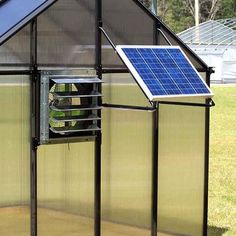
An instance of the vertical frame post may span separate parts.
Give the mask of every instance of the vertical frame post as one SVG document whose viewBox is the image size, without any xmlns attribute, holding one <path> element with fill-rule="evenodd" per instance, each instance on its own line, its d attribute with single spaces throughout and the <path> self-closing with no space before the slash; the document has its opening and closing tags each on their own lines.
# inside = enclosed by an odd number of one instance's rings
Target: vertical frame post
<svg viewBox="0 0 236 236">
<path fill-rule="evenodd" d="M 211 108 L 207 107 L 205 109 L 205 148 L 204 153 L 205 151 L 204 164 L 204 196 L 203 223 L 203 236 L 207 236 L 208 226 L 208 191 L 209 173 L 209 142 L 210 136 L 209 138 L 210 132 L 210 109 Z M 206 82 L 209 87 L 210 87 L 210 76 L 213 71 L 212 72 L 212 68 L 209 68 L 206 73 Z M 206 103 L 208 102 L 207 100 Z"/>
<path fill-rule="evenodd" d="M 153 113 L 153 141 L 152 146 L 153 150 L 152 159 L 152 195 L 151 216 L 151 236 L 157 236 L 157 232 L 158 204 L 158 144 L 159 114 L 159 105 L 157 102 L 153 103 L 153 108 L 155 109 Z M 154 21 L 153 24 L 153 44 L 158 46 L 159 42 L 159 31 L 156 29 L 160 28 L 160 25 L 158 21 Z"/>
<path fill-rule="evenodd" d="M 37 20 L 33 19 L 30 26 L 30 56 L 31 74 L 30 99 L 30 103 L 31 137 L 31 141 L 30 164 L 30 187 L 31 189 L 30 194 L 30 198 L 31 216 L 30 214 L 31 222 L 31 236 L 37 236 L 37 149 L 38 145 L 37 136 L 37 128 L 38 124 L 37 119 L 37 108 L 38 104 L 37 99 L 37 79 L 38 75 L 37 62 Z"/>
<path fill-rule="evenodd" d="M 95 166 L 94 185 L 95 183 L 94 192 L 94 235 L 96 236 L 100 236 L 101 234 L 101 151 L 102 135 L 101 131 L 96 132 L 95 149 L 95 163 L 94 161 Z M 100 28 L 101 26 L 102 28 L 102 0 L 96 0 L 95 3 L 95 10 L 96 14 L 95 19 L 95 58 L 96 72 L 99 79 L 102 79 L 102 34 Z M 98 98 L 98 106 L 102 105 L 102 98 Z M 99 85 L 99 92 L 103 91 L 102 90 L 101 85 Z M 98 114 L 98 116 L 102 117 L 101 116 L 101 112 L 99 109 Z M 101 129 L 101 121 L 99 121 L 98 125 Z"/>
<path fill-rule="evenodd" d="M 159 116 L 159 105 L 158 103 L 154 103 L 152 107 L 156 109 L 153 112 L 153 134 L 152 149 L 153 147 L 152 154 L 152 187 L 151 214 L 151 236 L 157 236 L 157 223 L 158 203 L 158 136 Z"/>
<path fill-rule="evenodd" d="M 159 45 L 160 43 L 160 32 L 161 31 L 157 30 L 161 28 L 160 21 L 159 23 L 156 19 L 156 21 L 154 21 L 153 26 L 153 44 L 155 45 Z"/>
</svg>

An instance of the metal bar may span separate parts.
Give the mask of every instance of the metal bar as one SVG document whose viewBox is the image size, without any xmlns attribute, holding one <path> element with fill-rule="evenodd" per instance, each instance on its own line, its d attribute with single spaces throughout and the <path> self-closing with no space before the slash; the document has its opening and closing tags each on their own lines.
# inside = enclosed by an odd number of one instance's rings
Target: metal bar
<svg viewBox="0 0 236 236">
<path fill-rule="evenodd" d="M 31 75 L 32 73 L 32 71 L 30 70 L 2 70 L 1 72 L 0 70 L 0 75 Z"/>
<path fill-rule="evenodd" d="M 199 72 L 204 72 L 205 74 L 206 70 L 204 69 L 195 67 L 197 68 L 195 69 Z"/>
<path fill-rule="evenodd" d="M 159 115 L 159 105 L 156 103 L 154 103 L 153 107 L 155 110 L 153 113 L 153 132 L 152 157 L 152 191 L 151 210 L 151 236 L 157 236 L 157 223 L 158 203 L 158 135 Z"/>
<path fill-rule="evenodd" d="M 102 71 L 103 74 L 118 73 L 129 73 L 129 70 L 126 68 L 103 68 Z"/>
<path fill-rule="evenodd" d="M 66 137 L 58 139 L 59 138 L 49 138 L 51 139 L 44 143 L 43 144 L 45 145 L 56 144 L 73 143 L 83 142 L 87 142 L 91 141 L 89 142 L 95 141 L 96 137 L 97 136 L 81 136 L 79 137 Z"/>
<path fill-rule="evenodd" d="M 153 45 L 158 45 L 158 36 L 159 38 L 158 31 L 158 27 L 159 27 L 157 22 L 155 20 L 153 23 Z"/>
<path fill-rule="evenodd" d="M 37 135 L 37 119 L 36 112 L 38 104 L 37 99 L 37 89 L 36 80 L 38 75 L 37 68 L 37 20 L 35 19 L 31 21 L 30 30 L 30 58 L 32 74 L 31 75 L 31 85 L 30 89 L 31 97 L 30 101 L 31 105 L 31 141 L 30 170 L 31 193 L 30 199 L 31 205 L 31 236 L 37 236 L 37 149 L 38 145 L 36 137 Z"/>
<path fill-rule="evenodd" d="M 172 45 L 168 38 L 166 36 L 161 30 L 160 28 L 157 28 L 157 32 L 158 30 L 169 45 Z"/>
<path fill-rule="evenodd" d="M 95 164 L 94 170 L 95 168 L 94 177 L 94 236 L 100 236 L 101 234 L 101 149 L 102 135 L 101 130 L 97 131 L 96 130 L 95 151 L 95 159 L 94 166 Z M 101 26 L 102 28 L 102 0 L 96 0 L 95 3 L 96 20 L 95 21 L 95 60 L 96 72 L 99 79 L 102 79 L 102 32 L 100 28 Z M 102 106 L 102 99 L 103 98 L 99 97 L 97 98 L 98 106 Z M 101 84 L 98 84 L 98 92 L 102 93 L 102 88 Z M 97 123 L 99 128 L 101 128 L 101 122 L 100 119 Z M 98 110 L 97 113 L 98 116 L 101 117 L 101 110 Z"/>
<path fill-rule="evenodd" d="M 156 109 L 152 107 L 137 106 L 127 105 L 111 104 L 102 104 L 103 107 L 108 108 L 122 109 L 133 110 L 151 111 L 153 111 Z"/>
<path fill-rule="evenodd" d="M 208 108 L 214 106 L 215 106 L 215 104 L 213 100 L 209 99 L 206 104 L 199 103 L 185 102 L 176 102 L 172 101 L 174 102 L 170 101 L 160 101 L 157 103 L 161 104 L 172 105 L 189 106 L 202 107 L 206 107 Z"/>
<path fill-rule="evenodd" d="M 205 112 L 205 148 L 204 153 L 205 151 L 204 170 L 204 204 L 203 223 L 203 236 L 207 236 L 208 220 L 208 195 L 209 169 L 209 151 L 210 127 L 210 111 L 209 107 L 206 107 Z M 209 70 L 206 74 L 206 82 L 210 87 L 210 78 L 211 70 Z"/>
<path fill-rule="evenodd" d="M 107 40 L 115 51 L 116 51 L 116 46 L 115 45 L 106 32 L 103 28 L 104 27 L 99 27 L 99 28 L 104 35 Z"/>
<path fill-rule="evenodd" d="M 98 76 L 99 78 L 101 75 L 101 70 L 102 64 L 101 66 L 102 60 L 101 58 L 102 54 L 102 34 L 101 36 L 102 30 L 101 32 L 100 27 L 102 27 L 102 0 L 96 0 L 96 22 L 95 35 L 96 33 L 95 40 L 95 60 L 97 73 L 99 73 Z"/>
</svg>

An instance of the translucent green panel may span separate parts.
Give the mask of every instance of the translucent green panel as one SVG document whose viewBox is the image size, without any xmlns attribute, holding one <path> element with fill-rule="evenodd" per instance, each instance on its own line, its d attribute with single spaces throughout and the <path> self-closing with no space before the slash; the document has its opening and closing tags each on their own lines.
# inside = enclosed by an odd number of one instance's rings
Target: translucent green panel
<svg viewBox="0 0 236 236">
<path fill-rule="evenodd" d="M 152 149 L 152 112 L 120 110 L 121 109 L 109 109 L 103 108 L 103 130 L 102 175 L 102 197 L 103 219 L 102 229 L 103 235 L 113 235 L 108 232 L 114 232 L 114 235 L 150 235 L 150 230 L 151 187 L 151 171 Z M 120 223 L 113 226 L 107 222 Z M 132 94 L 132 86 L 130 90 Z M 121 89 L 121 86 L 116 89 Z"/>
<path fill-rule="evenodd" d="M 13 37 L 3 44 L 0 48 L 1 57 L 0 58 L 0 62 L 1 66 L 6 66 L 7 68 L 10 64 L 11 70 L 13 70 L 12 66 L 17 66 L 17 67 L 21 66 L 23 69 L 23 66 L 29 66 L 30 60 L 30 26 L 26 26 L 21 30 Z"/>
<path fill-rule="evenodd" d="M 103 101 L 104 103 L 117 104 L 127 105 L 146 106 L 151 106 L 143 93 L 136 83 L 132 76 L 129 74 L 105 74 L 103 77 L 104 82 L 103 87 L 103 95 L 104 93 Z"/>
<path fill-rule="evenodd" d="M 39 235 L 42 236 L 74 235 L 74 231 L 82 235 L 91 235 L 93 231 L 93 218 L 94 196 L 94 143 L 80 143 L 78 144 L 66 144 L 42 146 L 39 148 L 38 167 L 38 189 L 39 213 L 38 217 L 39 223 Z"/>
<path fill-rule="evenodd" d="M 30 188 L 30 178 L 29 153 L 30 155 L 29 130 L 29 78 L 22 76 L 0 76 L 0 105 L 1 109 L 0 126 L 0 148 L 1 152 L 0 157 L 0 235 L 13 236 L 25 236 L 30 235 L 30 212 L 29 208 Z"/>
<path fill-rule="evenodd" d="M 205 110 L 204 108 L 161 105 L 160 110 L 159 143 L 159 173 L 158 196 L 158 226 L 160 231 L 176 233 L 186 235 L 202 236 L 204 181 L 204 152 L 205 118 Z"/>
<path fill-rule="evenodd" d="M 38 17 L 38 62 L 40 66 L 52 68 L 52 66 L 59 67 L 80 67 L 93 68 L 95 63 L 95 11 L 95 0 L 61 0 L 58 1 L 46 11 Z"/>
</svg>

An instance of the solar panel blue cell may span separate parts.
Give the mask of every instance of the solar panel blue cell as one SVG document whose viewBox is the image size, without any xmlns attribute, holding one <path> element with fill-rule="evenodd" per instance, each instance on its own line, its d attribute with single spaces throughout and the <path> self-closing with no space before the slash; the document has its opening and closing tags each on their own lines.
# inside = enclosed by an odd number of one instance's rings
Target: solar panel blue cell
<svg viewBox="0 0 236 236">
<path fill-rule="evenodd" d="M 206 84 L 195 69 L 188 60 L 179 47 L 137 46 L 118 46 L 117 51 L 131 72 L 150 100 L 157 100 L 166 97 L 193 96 L 198 96 L 211 97 L 212 93 Z"/>
</svg>

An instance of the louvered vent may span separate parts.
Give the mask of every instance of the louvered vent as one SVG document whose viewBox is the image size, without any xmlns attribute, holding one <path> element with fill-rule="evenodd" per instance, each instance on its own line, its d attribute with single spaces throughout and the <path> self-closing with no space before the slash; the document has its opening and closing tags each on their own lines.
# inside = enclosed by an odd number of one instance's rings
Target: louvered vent
<svg viewBox="0 0 236 236">
<path fill-rule="evenodd" d="M 101 106 L 99 106 L 99 97 L 101 97 L 101 93 L 99 92 L 99 88 L 101 81 L 98 77 L 61 76 L 44 76 L 41 78 L 40 113 L 40 143 L 46 143 L 51 139 L 65 138 L 74 137 L 72 138 L 94 135 L 96 131 L 100 130 L 99 124 L 101 119 L 99 110 L 101 110 Z"/>
</svg>

